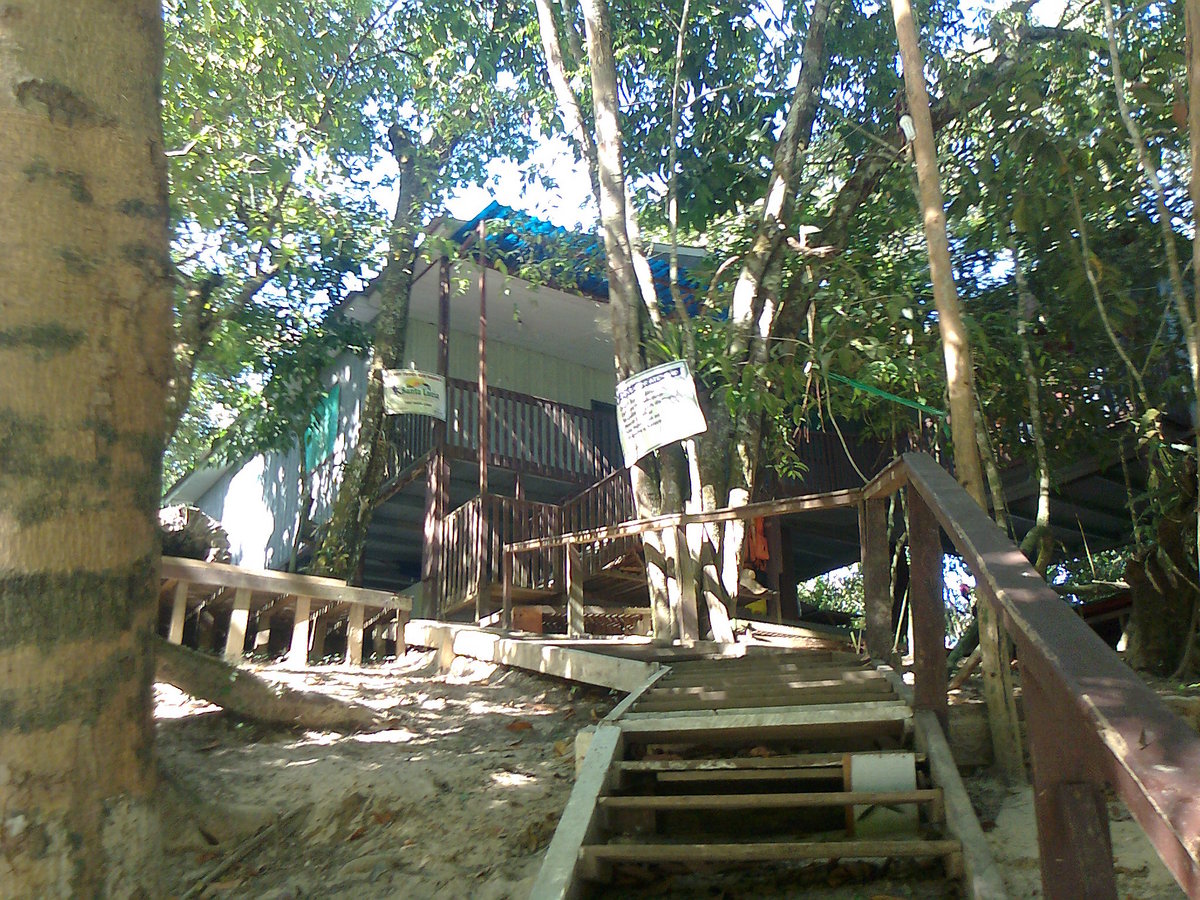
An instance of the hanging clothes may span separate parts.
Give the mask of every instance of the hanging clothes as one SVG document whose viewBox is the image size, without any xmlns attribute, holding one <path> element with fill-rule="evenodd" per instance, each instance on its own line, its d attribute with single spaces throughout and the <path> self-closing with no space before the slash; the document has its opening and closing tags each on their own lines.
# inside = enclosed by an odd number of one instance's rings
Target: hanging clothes
<svg viewBox="0 0 1200 900">
<path fill-rule="evenodd" d="M 760 517 L 752 520 L 747 533 L 747 562 L 756 569 L 760 569 L 766 564 L 770 557 L 768 546 L 765 534 L 764 519 Z"/>
</svg>

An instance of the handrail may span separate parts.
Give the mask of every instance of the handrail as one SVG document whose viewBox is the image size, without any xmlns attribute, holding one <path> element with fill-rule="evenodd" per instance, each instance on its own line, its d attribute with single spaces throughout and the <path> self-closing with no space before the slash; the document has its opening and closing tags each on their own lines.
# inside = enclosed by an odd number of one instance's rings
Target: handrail
<svg viewBox="0 0 1200 900">
<path fill-rule="evenodd" d="M 636 536 L 652 531 L 696 525 L 792 514 L 809 511 L 857 507 L 861 499 L 861 491 L 857 489 L 845 490 L 778 500 L 757 502 L 738 507 L 728 507 L 705 512 L 669 514 L 650 518 L 629 520 L 615 525 L 566 533 L 559 535 L 508 544 L 505 548 L 506 552 L 519 553 L 554 547 Z"/>
<path fill-rule="evenodd" d="M 977 578 L 977 594 L 1003 617 L 1022 666 L 1026 716 L 1031 738 L 1044 892 L 1047 897 L 1080 896 L 1084 884 L 1098 884 L 1105 895 L 1111 882 L 1111 848 L 1107 841 L 1107 812 L 1098 783 L 1109 783 L 1120 795 L 1180 885 L 1192 897 L 1200 896 L 1200 736 L 1169 710 L 1159 697 L 1047 586 L 1020 551 L 950 475 L 925 453 L 906 453 L 863 489 L 865 499 L 880 500 L 906 484 L 925 504 Z M 944 673 L 926 673 L 926 678 L 939 677 L 944 693 Z"/>
<path fill-rule="evenodd" d="M 931 710 L 945 722 L 946 702 L 944 609 L 941 588 L 941 528 L 975 575 L 979 597 L 999 613 L 1015 643 L 1023 675 L 1023 702 L 1030 739 L 1044 896 L 1053 900 L 1117 896 L 1103 785 L 1110 785 L 1120 795 L 1180 885 L 1190 897 L 1200 898 L 1200 736 L 1169 710 L 1163 702 L 1038 575 L 1021 552 L 955 480 L 928 455 L 912 451 L 895 460 L 861 489 L 765 502 L 695 514 L 667 515 L 503 545 L 506 611 L 515 555 L 561 546 L 568 547 L 568 617 L 582 599 L 582 586 L 575 590 L 570 558 L 577 558 L 576 545 L 692 525 L 856 506 L 860 516 L 867 603 L 868 651 L 886 657 L 891 643 L 871 636 L 882 615 L 885 633 L 891 617 L 886 512 L 886 498 L 904 488 L 908 493 L 911 569 L 910 597 L 915 643 L 914 706 Z"/>
</svg>

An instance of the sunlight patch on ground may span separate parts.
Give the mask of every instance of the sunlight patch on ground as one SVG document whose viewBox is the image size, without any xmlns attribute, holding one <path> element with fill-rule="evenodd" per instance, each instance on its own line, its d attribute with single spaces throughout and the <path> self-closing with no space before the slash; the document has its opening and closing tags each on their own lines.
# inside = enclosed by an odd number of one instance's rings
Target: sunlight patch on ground
<svg viewBox="0 0 1200 900">
<path fill-rule="evenodd" d="M 178 719 L 190 716 L 219 711 L 219 707 L 202 700 L 198 700 L 185 693 L 172 685 L 157 682 L 154 686 L 154 717 L 161 720 Z"/>
<path fill-rule="evenodd" d="M 497 772 L 492 773 L 490 777 L 496 785 L 504 787 L 520 787 L 535 784 L 537 779 L 531 776 L 516 772 L 502 770 Z"/>
<path fill-rule="evenodd" d="M 402 728 L 398 728 L 370 733 L 356 734 L 351 736 L 351 740 L 363 743 L 407 743 L 418 738 L 418 734 Z"/>
</svg>

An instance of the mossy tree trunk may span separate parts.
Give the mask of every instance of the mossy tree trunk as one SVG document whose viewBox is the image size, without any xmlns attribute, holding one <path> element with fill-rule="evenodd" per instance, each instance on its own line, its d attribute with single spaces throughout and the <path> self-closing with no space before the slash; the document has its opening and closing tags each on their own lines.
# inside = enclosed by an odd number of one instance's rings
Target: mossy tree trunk
<svg viewBox="0 0 1200 900">
<path fill-rule="evenodd" d="M 159 497 L 170 305 L 166 177 L 159 104 L 164 40 L 158 0 L 15 2 L 0 5 L 0 375 L 0 775 L 0 892 L 9 897 L 160 897 L 151 696 L 158 571 L 155 513 Z"/>
<path fill-rule="evenodd" d="M 429 201 L 431 179 L 445 162 L 452 147 L 419 149 L 414 138 L 397 125 L 391 129 L 392 151 L 400 167 L 399 194 L 389 237 L 389 251 L 385 268 L 371 286 L 380 297 L 380 311 L 374 323 L 373 343 L 356 445 L 345 467 L 329 522 L 325 528 L 313 565 L 313 573 L 356 581 L 365 552 L 366 538 L 378 492 L 385 478 L 387 454 L 382 374 L 385 369 L 400 367 L 405 346 L 410 295 L 417 261 L 422 212 Z M 426 161 L 440 153 L 444 154 L 434 163 L 432 175 Z"/>
</svg>

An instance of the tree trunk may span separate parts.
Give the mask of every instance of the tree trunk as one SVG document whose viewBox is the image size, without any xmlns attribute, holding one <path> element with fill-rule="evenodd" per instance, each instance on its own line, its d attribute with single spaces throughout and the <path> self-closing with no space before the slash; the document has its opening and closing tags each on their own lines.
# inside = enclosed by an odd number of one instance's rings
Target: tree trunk
<svg viewBox="0 0 1200 900">
<path fill-rule="evenodd" d="M 958 480 L 982 509 L 987 510 L 986 490 L 973 421 L 976 402 L 969 342 L 954 282 L 931 117 L 917 30 L 909 0 L 891 0 L 902 60 L 909 112 L 915 127 L 914 148 L 925 234 L 928 247 L 933 295 L 946 368 L 955 466 Z M 1007 778 L 1024 780 L 1024 766 L 1019 726 L 1009 671 L 1009 643 L 995 614 L 986 601 L 977 605 L 983 654 L 985 697 L 996 760 Z"/>
<path fill-rule="evenodd" d="M 379 726 L 383 721 L 372 709 L 358 704 L 340 702 L 321 694 L 299 691 L 271 684 L 249 672 L 227 663 L 218 658 L 155 637 L 156 680 L 173 685 L 191 696 L 209 701 L 240 717 L 269 724 L 312 729 L 361 730 Z"/>
<path fill-rule="evenodd" d="M 641 347 L 640 310 L 655 298 L 643 298 L 636 269 L 638 251 L 629 233 L 630 213 L 627 205 L 615 66 L 612 53 L 612 33 L 606 0 L 582 0 L 592 81 L 596 134 L 595 142 L 602 231 L 605 244 L 615 362 L 618 378 L 626 378 L 645 368 Z M 672 574 L 666 544 L 661 535 L 650 531 L 643 537 L 656 642 L 669 643 L 675 637 L 668 585 Z M 656 465 L 647 457 L 630 468 L 630 475 L 637 513 L 641 518 L 678 510 L 665 509 Z"/>
<path fill-rule="evenodd" d="M 158 0 L 59 1 L 3 5 L 0 16 L 0 241 L 0 458 L 0 764 L 0 893 L 13 897 L 157 897 L 159 860 L 151 699 L 152 633 L 157 613 L 158 559 L 155 510 L 160 496 L 171 285 L 168 276 L 167 188 L 159 105 L 164 38 Z"/>
<path fill-rule="evenodd" d="M 386 267 L 371 287 L 379 294 L 381 305 L 375 328 L 357 441 L 344 470 L 330 518 L 313 562 L 313 573 L 353 581 L 358 577 L 375 500 L 386 473 L 386 457 L 382 371 L 401 365 L 406 336 L 410 295 L 414 277 L 421 212 L 429 196 L 428 183 L 418 169 L 415 144 L 400 128 L 392 128 L 393 152 L 400 165 L 400 191 L 389 237 L 390 250 Z"/>
</svg>

